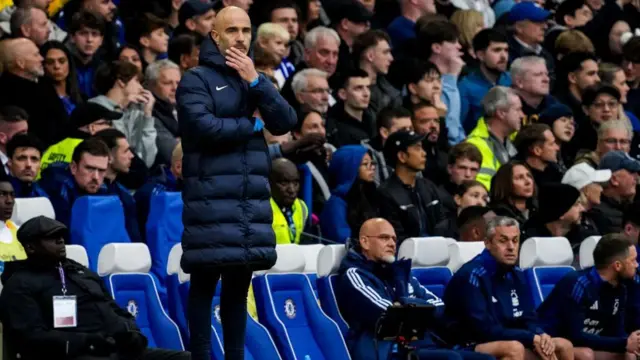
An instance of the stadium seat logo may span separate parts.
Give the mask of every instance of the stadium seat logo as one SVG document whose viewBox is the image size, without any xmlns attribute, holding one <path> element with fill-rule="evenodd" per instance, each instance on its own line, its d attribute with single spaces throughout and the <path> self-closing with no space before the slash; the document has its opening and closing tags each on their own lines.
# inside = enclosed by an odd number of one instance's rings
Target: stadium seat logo
<svg viewBox="0 0 640 360">
<path fill-rule="evenodd" d="M 290 319 L 294 319 L 296 316 L 296 307 L 292 299 L 287 299 L 285 302 L 285 312 L 286 316 Z"/>
<path fill-rule="evenodd" d="M 216 305 L 213 310 L 213 314 L 215 318 L 218 323 L 221 323 L 220 310 L 220 305 Z"/>
<path fill-rule="evenodd" d="M 137 318 L 138 314 L 138 307 L 136 302 L 134 301 L 136 300 L 129 300 L 129 301 L 126 308 L 127 308 L 127 311 L 135 318 Z"/>
</svg>

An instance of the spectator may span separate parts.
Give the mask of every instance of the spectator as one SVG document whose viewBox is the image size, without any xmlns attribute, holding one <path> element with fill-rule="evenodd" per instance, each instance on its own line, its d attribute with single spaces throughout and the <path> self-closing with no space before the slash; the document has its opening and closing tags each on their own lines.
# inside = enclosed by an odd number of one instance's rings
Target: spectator
<svg viewBox="0 0 640 360">
<path fill-rule="evenodd" d="M 539 114 L 549 107 L 558 102 L 554 97 L 550 95 L 550 80 L 548 71 L 543 58 L 535 56 L 526 56 L 516 59 L 511 65 L 510 70 L 513 82 L 512 86 L 520 98 L 525 116 L 523 120 L 523 125 L 537 122 L 539 118 Z"/>
<path fill-rule="evenodd" d="M 587 89 L 582 98 L 583 110 L 587 115 L 588 119 L 584 126 L 579 126 L 571 144 L 574 149 L 595 150 L 598 144 L 598 128 L 604 123 L 613 120 L 619 119 L 620 103 L 620 93 L 616 88 L 606 85 L 597 85 L 597 86 Z"/>
<path fill-rule="evenodd" d="M 48 195 L 53 206 L 57 220 L 65 224 L 71 224 L 71 210 L 76 199 L 82 196 L 107 195 L 104 179 L 109 166 L 110 151 L 101 139 L 92 138 L 83 141 L 74 148 L 71 164 L 53 167 L 50 171 L 44 172 L 40 184 Z"/>
<path fill-rule="evenodd" d="M 11 16 L 10 24 L 11 34 L 14 38 L 26 38 L 34 42 L 39 47 L 43 45 L 49 39 L 50 33 L 49 21 L 45 11 L 36 7 L 31 7 L 29 8 L 17 8 Z"/>
<path fill-rule="evenodd" d="M 384 108 L 378 114 L 376 122 L 376 126 L 378 130 L 376 135 L 371 139 L 362 140 L 361 144 L 366 147 L 369 152 L 372 156 L 375 164 L 374 181 L 377 187 L 386 180 L 393 171 L 393 167 L 388 166 L 384 157 L 383 149 L 386 141 L 389 136 L 397 131 L 402 130 L 410 131 L 414 129 L 411 118 L 411 113 L 406 109 L 402 107 L 396 107 L 394 108 Z"/>
<path fill-rule="evenodd" d="M 113 59 L 121 45 L 125 43 L 124 32 L 124 25 L 117 16 L 117 7 L 113 0 L 83 0 L 76 2 L 80 8 L 75 11 L 68 11 L 72 23 L 72 18 L 73 14 L 81 12 L 87 12 L 92 13 L 100 19 L 104 24 L 104 41 L 101 47 L 101 57 L 108 59 Z M 68 4 L 72 6 L 73 4 Z"/>
<path fill-rule="evenodd" d="M 105 129 L 95 134 L 95 138 L 102 140 L 107 146 L 109 150 L 109 164 L 104 178 L 107 194 L 118 196 L 122 204 L 124 211 L 125 225 L 128 235 L 132 242 L 142 242 L 143 239 L 140 233 L 140 227 L 137 221 L 137 212 L 135 200 L 129 190 L 122 185 L 116 178 L 129 173 L 134 155 L 124 134 L 116 129 Z"/>
<path fill-rule="evenodd" d="M 311 68 L 302 70 L 294 75 L 291 86 L 295 99 L 294 103 L 298 109 L 303 111 L 308 110 L 316 111 L 323 115 L 326 114 L 329 108 L 331 98 L 331 90 L 328 83 L 327 73 L 321 70 Z"/>
<path fill-rule="evenodd" d="M 16 195 L 11 183 L 6 175 L 0 174 L 0 221 L 3 223 L 0 226 L 0 272 L 4 272 L 5 267 L 5 263 L 20 260 L 25 260 L 27 256 L 16 234 L 18 227 L 14 222 L 10 220 L 13 215 Z"/>
<path fill-rule="evenodd" d="M 168 47 L 168 58 L 179 66 L 182 73 L 186 72 L 188 70 L 197 66 L 200 50 L 200 44 L 203 37 L 196 33 L 193 34 L 182 34 L 171 38 Z"/>
<path fill-rule="evenodd" d="M 538 310 L 544 329 L 554 336 L 566 336 L 576 347 L 576 358 L 587 358 L 578 355 L 583 353 L 593 357 L 601 358 L 622 355 L 630 356 L 634 353 L 640 351 L 640 332 L 635 332 L 627 336 L 624 329 L 626 310 L 632 305 L 627 302 L 627 287 L 621 283 L 635 276 L 637 267 L 636 250 L 627 237 L 620 234 L 607 234 L 600 239 L 593 252 L 594 266 L 580 271 L 568 272 L 555 286 Z"/>
<path fill-rule="evenodd" d="M 596 150 L 591 152 L 586 152 L 580 155 L 576 159 L 576 163 L 584 162 L 595 168 L 597 166 L 604 155 L 611 151 L 621 151 L 628 154 L 630 151 L 631 139 L 632 135 L 627 124 L 619 120 L 613 120 L 603 123 L 598 129 L 598 137 Z"/>
<path fill-rule="evenodd" d="M 477 126 L 469 135 L 467 142 L 476 146 L 482 155 L 482 163 L 476 179 L 491 190 L 491 180 L 501 166 L 505 164 L 516 154 L 516 150 L 509 138 L 520 129 L 523 116 L 521 100 L 514 91 L 507 87 L 497 86 L 490 90 L 483 99 L 484 119 L 480 119 Z"/>
<path fill-rule="evenodd" d="M 41 155 L 43 151 L 43 145 L 35 136 L 27 134 L 18 134 L 11 139 L 7 145 L 7 153 L 10 179 L 16 198 L 49 197 L 46 193 L 36 181 L 37 176 L 40 168 Z"/>
<path fill-rule="evenodd" d="M 572 245 L 577 246 L 581 243 L 584 238 L 572 238 L 567 235 L 580 224 L 582 214 L 585 210 L 586 197 L 581 196 L 581 192 L 571 185 L 552 183 L 547 183 L 539 188 L 538 199 L 539 206 L 537 214 L 530 218 L 525 225 L 524 232 L 527 238 L 536 237 L 566 237 Z"/>
<path fill-rule="evenodd" d="M 300 187 L 300 177 L 297 169 L 294 163 L 284 158 L 274 160 L 270 177 L 271 192 L 272 196 L 270 201 L 273 214 L 273 230 L 275 234 L 277 244 L 300 244 L 301 236 L 308 224 L 309 214 L 306 204 L 297 198 Z"/>
<path fill-rule="evenodd" d="M 387 31 L 392 41 L 393 48 L 398 49 L 407 41 L 416 38 L 416 33 L 415 26 L 418 19 L 427 14 L 436 14 L 436 8 L 434 0 L 421 0 L 416 2 L 409 0 L 402 0 L 400 3 L 400 16 L 396 17 L 388 26 Z"/>
<path fill-rule="evenodd" d="M 526 164 L 531 172 L 536 185 L 540 186 L 547 183 L 556 183 L 560 182 L 562 175 L 557 166 L 559 147 L 550 127 L 545 124 L 538 123 L 525 126 L 518 133 L 514 141 L 514 144 L 518 152 L 517 158 Z"/>
<path fill-rule="evenodd" d="M 476 179 L 478 173 L 482 162 L 482 156 L 479 150 L 472 144 L 464 142 L 455 146 L 450 150 L 447 161 L 446 170 L 446 176 L 438 187 L 443 206 L 450 216 L 455 216 L 458 212 L 458 206 L 454 198 L 459 191 L 462 184 Z M 487 192 L 486 187 L 482 186 Z"/>
<path fill-rule="evenodd" d="M 160 56 L 166 54 L 168 50 L 168 45 L 169 37 L 166 32 L 167 24 L 164 20 L 159 18 L 152 14 L 146 13 L 139 20 L 129 26 L 127 30 L 134 34 L 129 35 L 131 38 L 130 43 L 140 46 L 143 63 L 143 68 L 157 60 Z"/>
<path fill-rule="evenodd" d="M 632 126 L 634 132 L 640 132 L 640 121 L 636 116 L 636 115 L 626 109 L 630 105 L 628 102 L 628 95 L 630 88 L 627 82 L 626 74 L 622 68 L 617 65 L 609 63 L 600 63 L 598 74 L 603 84 L 615 87 L 620 92 L 620 97 L 621 109 L 619 109 L 620 118 L 623 119 L 624 117 L 628 118 Z"/>
<path fill-rule="evenodd" d="M 225 7 L 233 6 L 238 7 L 245 11 L 245 12 L 249 12 L 250 7 L 253 3 L 253 0 L 222 0 L 222 6 Z"/>
<path fill-rule="evenodd" d="M 113 127 L 113 121 L 120 118 L 122 114 L 118 112 L 112 111 L 96 103 L 87 103 L 77 107 L 71 115 L 70 122 L 70 126 L 73 130 L 70 132 L 69 137 L 49 147 L 42 156 L 42 162 L 39 177 L 46 168 L 55 163 L 71 163 L 75 149 L 80 143 L 101 131 Z"/>
<path fill-rule="evenodd" d="M 88 101 L 93 102 L 101 105 L 112 111 L 123 111 L 123 116 L 118 120 L 114 120 L 113 126 L 125 134 L 135 153 L 144 163 L 147 167 L 151 167 L 155 161 L 158 150 L 156 144 L 157 132 L 155 128 L 155 121 L 152 115 L 155 99 L 152 93 L 148 90 L 144 89 L 140 83 L 140 74 L 135 66 L 124 62 L 117 61 L 100 67 L 96 75 L 95 84 L 96 89 L 100 95 Z"/>
<path fill-rule="evenodd" d="M 613 151 L 606 154 L 600 161 L 599 168 L 611 170 L 612 174 L 610 180 L 603 185 L 603 190 L 600 204 L 592 208 L 589 213 L 595 223 L 601 234 L 607 234 L 622 231 L 623 214 L 628 205 L 633 202 L 636 193 L 637 177 L 640 170 L 640 162 L 633 159 L 627 154 L 621 151 Z"/>
<path fill-rule="evenodd" d="M 557 164 L 560 171 L 565 173 L 567 166 L 571 165 L 575 158 L 575 154 L 572 154 L 568 146 L 575 133 L 575 122 L 573 117 L 573 113 L 569 107 L 561 103 L 558 103 L 551 106 L 541 113 L 538 122 L 541 124 L 546 124 L 551 130 L 559 147 L 557 159 Z"/>
<path fill-rule="evenodd" d="M 95 96 L 94 83 L 95 74 L 102 58 L 98 52 L 103 43 L 105 32 L 105 24 L 103 20 L 94 14 L 87 12 L 80 12 L 75 14 L 69 27 L 69 32 L 70 36 L 66 45 L 73 55 L 78 77 L 78 83 L 81 93 L 87 98 Z"/>
<path fill-rule="evenodd" d="M 64 138 L 68 119 L 67 114 L 54 89 L 47 84 L 38 83 L 38 78 L 44 75 L 44 71 L 42 63 L 42 58 L 35 44 L 26 38 L 7 40 L 3 49 L 4 59 L 4 70 L 0 77 L 0 106 L 16 106 L 26 111 L 27 116 L 21 118 L 28 121 L 32 133 L 44 142 L 46 147 Z"/>
<path fill-rule="evenodd" d="M 498 171 L 492 180 L 492 186 L 490 194 L 491 202 L 490 206 L 495 213 L 500 216 L 507 216 L 516 220 L 522 228 L 529 218 L 531 218 L 536 210 L 533 203 L 537 193 L 535 183 L 532 175 L 529 169 L 524 163 L 513 161 L 502 166 Z"/>
<path fill-rule="evenodd" d="M 118 61 L 125 62 L 132 64 L 137 68 L 141 75 L 144 73 L 144 67 L 149 64 L 143 64 L 143 60 L 140 51 L 135 47 L 131 45 L 126 45 L 121 47 L 118 54 L 117 59 Z"/>
<path fill-rule="evenodd" d="M 84 266 L 67 258 L 63 239 L 68 233 L 67 227 L 61 223 L 43 216 L 39 216 L 27 221 L 16 234 L 29 258 L 6 267 L 2 277 L 4 287 L 0 302 L 3 308 L 0 314 L 4 327 L 4 333 L 11 342 L 11 356 L 28 359 L 52 357 L 61 359 L 67 357 L 129 357 L 143 360 L 160 359 L 190 360 L 189 353 L 147 347 L 148 341 L 136 325 L 135 318 L 118 304 L 107 291 L 100 276 Z M 61 288 L 63 294 L 77 299 L 76 310 L 73 314 L 73 319 L 77 326 L 61 330 L 43 318 L 41 314 L 58 314 L 54 310 L 61 300 L 57 298 Z"/>
<path fill-rule="evenodd" d="M 311 30 L 314 27 L 320 25 L 329 25 L 329 20 L 323 8 L 320 0 L 297 0 L 296 2 L 300 10 L 299 26 L 300 34 L 300 38 L 304 38 L 307 32 Z"/>
<path fill-rule="evenodd" d="M 253 271 L 270 268 L 276 261 L 275 243 L 268 199 L 269 154 L 263 136 L 263 127 L 275 135 L 287 134 L 297 122 L 294 111 L 264 76 L 258 75 L 249 56 L 251 25 L 249 16 L 240 9 L 228 6 L 220 11 L 212 36 L 205 38 L 201 48 L 199 71 L 185 73 L 176 94 L 184 154 L 183 167 L 185 209 L 183 213 L 184 232 L 182 243 L 185 249 L 181 262 L 183 269 L 191 275 L 189 302 L 189 326 L 191 351 L 193 360 L 209 360 L 211 356 L 211 305 L 218 280 L 222 277 L 221 310 L 225 356 L 235 359 L 244 357 L 246 313 L 246 296 Z M 261 115 L 261 123 L 251 117 L 257 107 Z M 232 187 L 226 189 L 221 183 Z M 228 234 L 220 238 L 219 233 Z"/>
<path fill-rule="evenodd" d="M 478 64 L 478 60 L 472 43 L 473 39 L 479 32 L 485 28 L 483 13 L 474 9 L 458 9 L 451 15 L 450 20 L 456 27 L 460 35 L 459 39 L 463 55 L 462 58 L 467 67 L 471 67 L 475 68 Z"/>
<path fill-rule="evenodd" d="M 613 62 L 617 63 L 624 62 L 623 46 L 622 41 L 622 35 L 632 31 L 628 22 L 619 18 L 611 27 L 609 31 L 607 40 L 600 52 L 604 57 L 603 61 L 608 62 Z"/>
<path fill-rule="evenodd" d="M 441 98 L 447 109 L 446 122 L 449 144 L 454 145 L 465 139 L 465 133 L 461 123 L 460 115 L 461 107 L 461 100 L 457 85 L 458 77 L 464 64 L 461 58 L 461 47 L 458 40 L 459 34 L 455 26 L 449 22 L 437 20 L 428 23 L 419 30 L 418 39 L 420 43 L 420 58 L 432 62 L 438 69 L 442 77 L 442 93 Z"/>
<path fill-rule="evenodd" d="M 56 41 L 49 41 L 42 46 L 40 50 L 41 55 L 44 59 L 44 76 L 41 81 L 49 84 L 54 88 L 68 115 L 70 115 L 75 107 L 85 102 L 79 88 L 77 75 L 75 65 L 73 62 L 71 53 L 63 43 Z"/>
<path fill-rule="evenodd" d="M 444 298 L 446 303 L 445 316 L 453 325 L 452 329 L 455 333 L 459 342 L 475 344 L 475 351 L 492 355 L 498 358 L 524 358 L 526 354 L 542 358 L 573 359 L 573 346 L 567 339 L 552 337 L 544 331 L 536 315 L 531 292 L 524 273 L 517 265 L 520 242 L 520 228 L 517 220 L 507 217 L 499 216 L 488 221 L 485 242 L 486 250 L 462 266 L 453 276 L 446 288 Z"/>
<path fill-rule="evenodd" d="M 544 41 L 545 31 L 548 28 L 546 23 L 551 13 L 533 2 L 526 1 L 514 5 L 508 15 L 508 22 L 513 26 L 513 30 L 509 38 L 509 61 L 511 65 L 517 58 L 534 56 L 542 58 L 546 64 L 546 69 L 550 78 L 554 79 L 554 60 L 552 55 L 542 46 Z M 512 77 L 515 77 L 512 72 Z"/>
<path fill-rule="evenodd" d="M 440 72 L 436 66 L 430 62 L 413 59 L 407 62 L 407 66 L 405 70 L 407 95 L 404 99 L 403 106 L 408 109 L 412 108 L 415 103 L 426 102 L 435 106 L 438 111 L 439 117 L 445 117 L 447 113 L 448 109 L 441 97 L 442 93 L 442 80 Z"/>
<path fill-rule="evenodd" d="M 470 133 L 474 129 L 477 124 L 478 120 L 482 115 L 482 100 L 489 90 L 496 85 L 511 87 L 511 77 L 507 71 L 508 57 L 508 50 L 507 37 L 502 33 L 493 29 L 483 29 L 473 39 L 473 50 L 479 62 L 479 66 L 473 70 L 458 83 L 458 87 L 460 92 L 461 106 L 460 116 L 466 133 Z"/>
<path fill-rule="evenodd" d="M 596 56 L 592 53 L 582 52 L 575 52 L 565 55 L 558 65 L 558 79 L 555 89 L 556 98 L 571 108 L 578 127 L 583 126 L 588 126 L 585 114 L 582 108 L 582 100 L 584 92 L 589 88 L 596 85 L 601 81 L 598 72 L 598 65 Z"/>
<path fill-rule="evenodd" d="M 320 221 L 323 237 L 339 243 L 347 243 L 354 233 L 355 235 L 365 221 L 377 215 L 376 188 L 374 181 L 374 175 L 376 166 L 366 148 L 359 145 L 351 145 L 340 148 L 334 153 L 329 167 L 330 183 L 332 187 L 331 196 L 325 204 L 320 217 Z"/>
<path fill-rule="evenodd" d="M 462 211 L 468 207 L 473 206 L 479 206 L 486 207 L 489 201 L 488 192 L 486 188 L 481 183 L 476 180 L 468 180 L 462 182 L 458 187 L 454 199 L 457 206 L 456 217 L 457 218 Z"/>
<path fill-rule="evenodd" d="M 185 1 L 186 0 L 178 0 L 174 1 L 171 1 L 170 8 L 170 10 L 168 16 L 166 17 L 168 25 L 168 29 L 170 34 L 178 27 L 180 23 L 179 18 L 179 10 L 181 6 Z"/>
<path fill-rule="evenodd" d="M 423 175 L 435 183 L 440 184 L 444 183 L 448 177 L 447 170 L 448 153 L 449 147 L 447 143 L 444 126 L 444 121 L 438 116 L 438 112 L 435 106 L 425 102 L 412 105 L 412 121 L 414 130 L 420 135 L 425 136 L 423 143 L 423 147 L 427 155 L 427 163 Z"/>
<path fill-rule="evenodd" d="M 372 117 L 371 113 L 367 111 L 370 99 L 370 80 L 367 73 L 362 70 L 350 70 L 344 77 L 343 83 L 338 91 L 338 96 L 341 102 L 330 111 L 328 115 L 329 141 L 336 147 L 347 145 L 358 144 L 365 139 L 369 139 L 375 135 L 375 121 Z"/>
<path fill-rule="evenodd" d="M 547 50 L 553 52 L 555 43 L 559 35 L 564 31 L 568 29 L 572 29 L 581 28 L 593 19 L 593 13 L 587 5 L 585 0 L 567 0 L 559 4 L 554 15 L 555 25 L 546 32 L 544 45 Z"/>
<path fill-rule="evenodd" d="M 277 81 L 278 88 L 281 88 L 289 76 L 295 71 L 295 67 L 286 59 L 287 51 L 287 46 L 290 42 L 290 34 L 281 25 L 273 23 L 263 23 L 258 29 L 256 43 L 257 47 L 261 49 L 271 58 L 276 65 L 270 69 Z"/>
<path fill-rule="evenodd" d="M 274 1 L 269 10 L 269 21 L 273 23 L 281 25 L 289 34 L 289 50 L 284 61 L 281 64 L 280 70 L 285 80 L 289 78 L 303 59 L 304 53 L 304 47 L 300 39 L 301 28 L 299 18 L 300 10 L 291 0 L 283 0 L 281 1 Z"/>
<path fill-rule="evenodd" d="M 181 78 L 180 68 L 174 63 L 169 60 L 165 59 L 156 61 L 147 67 L 145 74 L 145 82 L 147 87 L 154 96 L 155 100 L 152 114 L 155 122 L 155 128 L 157 132 L 156 144 L 158 153 L 154 163 L 169 165 L 171 162 L 171 155 L 180 138 L 176 106 L 176 91 Z"/>
<path fill-rule="evenodd" d="M 397 231 L 399 243 L 410 237 L 441 236 L 451 235 L 451 225 L 443 208 L 435 185 L 428 180 L 417 176 L 425 169 L 426 155 L 422 147 L 423 136 L 411 131 L 398 131 L 388 137 L 385 145 L 384 152 L 387 163 L 395 169 L 394 173 L 378 188 L 380 216 L 391 222 Z"/>
<path fill-rule="evenodd" d="M 7 145 L 15 135 L 27 133 L 28 129 L 28 114 L 23 110 L 15 106 L 5 106 L 0 108 L 0 160 L 2 165 L 0 173 L 4 173 L 6 175 L 10 174 L 10 168 L 8 163 L 10 159 L 8 155 Z"/>
<path fill-rule="evenodd" d="M 46 16 L 46 12 L 51 2 L 50 0 L 13 0 L 13 6 L 6 6 L 0 13 L 0 36 L 12 35 L 12 31 L 10 23 L 10 19 L 15 11 L 21 9 L 26 9 L 35 8 L 45 12 L 45 18 Z M 48 40 L 53 40 L 62 42 L 66 39 L 67 33 L 50 20 L 47 20 L 47 26 L 49 30 L 49 36 Z"/>
<path fill-rule="evenodd" d="M 382 30 L 370 30 L 355 38 L 352 48 L 352 57 L 356 66 L 367 72 L 372 83 L 371 90 L 371 99 L 369 105 L 369 110 L 374 114 L 378 114 L 383 108 L 401 106 L 401 94 L 386 78 L 394 56 L 391 54 L 390 39 L 388 35 Z"/>
<path fill-rule="evenodd" d="M 391 360 L 390 351 L 394 344 L 392 341 L 375 341 L 376 322 L 393 303 L 408 303 L 435 306 L 433 321 L 437 323 L 441 322 L 444 305 L 441 299 L 421 285 L 410 273 L 410 259 L 396 260 L 396 234 L 392 225 L 384 219 L 376 218 L 366 221 L 359 231 L 358 238 L 351 241 L 350 248 L 340 265 L 336 293 L 338 305 L 350 328 L 348 338 L 353 340 L 349 342 L 349 349 L 353 360 L 374 359 Z M 484 359 L 481 354 L 465 351 L 439 350 L 437 345 L 439 336 L 432 332 L 427 332 L 419 343 L 415 344 L 419 359 Z M 387 271 L 374 271 L 382 267 Z M 432 324 L 435 329 L 440 324 Z"/>
<path fill-rule="evenodd" d="M 347 0 L 337 5 L 332 18 L 333 25 L 340 38 L 339 54 L 336 72 L 342 76 L 350 70 L 354 64 L 358 66 L 358 59 L 352 57 L 352 53 L 353 45 L 357 37 L 365 32 L 369 29 L 369 24 L 373 14 L 367 10 L 367 8 L 357 0 Z"/>
<path fill-rule="evenodd" d="M 459 235 L 457 238 L 459 242 L 463 242 L 486 241 L 487 222 L 496 216 L 494 212 L 490 208 L 483 206 L 469 206 L 460 212 L 457 219 L 457 224 Z"/>
<path fill-rule="evenodd" d="M 637 203 L 635 203 L 629 207 L 625 213 L 623 220 L 624 227 L 621 233 L 627 236 L 635 246 L 637 251 L 638 247 L 638 243 L 640 239 L 640 223 L 639 210 Z M 637 323 L 636 317 L 632 315 L 633 317 L 629 322 L 633 323 Z M 634 304 L 634 308 L 638 309 L 637 308 L 637 304 Z M 634 295 L 634 302 L 637 301 Z M 637 286 L 637 284 L 633 286 Z"/>
<path fill-rule="evenodd" d="M 216 10 L 213 9 L 218 5 L 214 2 L 205 2 L 198 0 L 187 0 L 180 6 L 179 13 L 179 24 L 173 33 L 173 36 L 175 36 L 187 33 L 196 33 L 203 37 L 208 37 L 215 26 L 216 20 Z"/>
<path fill-rule="evenodd" d="M 182 160 L 183 154 L 181 142 L 177 142 L 172 154 L 170 167 L 160 164 L 145 185 L 144 185 L 134 193 L 134 199 L 136 204 L 138 223 L 140 227 L 140 235 L 146 240 L 146 225 L 150 209 L 151 197 L 161 193 L 172 192 L 180 192 L 183 186 L 182 181 Z"/>
<path fill-rule="evenodd" d="M 555 60 L 560 61 L 565 56 L 574 52 L 580 52 L 595 53 L 595 47 L 591 40 L 581 30 L 564 30 L 556 39 L 553 47 L 555 56 Z"/>
</svg>

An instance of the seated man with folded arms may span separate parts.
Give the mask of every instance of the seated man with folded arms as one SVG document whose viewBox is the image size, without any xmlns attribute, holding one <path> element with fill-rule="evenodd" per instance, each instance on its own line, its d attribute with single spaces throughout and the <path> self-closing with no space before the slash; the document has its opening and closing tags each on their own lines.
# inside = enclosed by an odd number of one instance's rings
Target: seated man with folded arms
<svg viewBox="0 0 640 360">
<path fill-rule="evenodd" d="M 447 305 L 445 309 L 445 316 L 456 339 L 462 345 L 483 353 L 492 355 L 499 359 L 510 359 L 537 358 L 545 360 L 572 360 L 574 356 L 573 347 L 570 341 L 562 338 L 553 338 L 544 331 L 537 320 L 533 301 L 533 297 L 523 271 L 517 267 L 520 239 L 520 230 L 517 220 L 507 217 L 499 216 L 487 221 L 486 250 L 465 264 L 454 275 L 445 289 L 444 300 Z"/>
<path fill-rule="evenodd" d="M 594 266 L 583 270 L 566 274 L 555 286 L 538 310 L 539 316 L 545 330 L 554 336 L 562 336 L 571 340 L 576 347 L 575 354 L 577 360 L 588 360 L 635 359 L 640 352 L 640 331 L 636 330 L 630 334 L 625 332 L 625 320 L 628 309 L 629 286 L 633 286 L 629 280 L 634 278 L 638 266 L 636 248 L 627 236 L 620 234 L 609 234 L 602 237 L 593 251 Z"/>
</svg>

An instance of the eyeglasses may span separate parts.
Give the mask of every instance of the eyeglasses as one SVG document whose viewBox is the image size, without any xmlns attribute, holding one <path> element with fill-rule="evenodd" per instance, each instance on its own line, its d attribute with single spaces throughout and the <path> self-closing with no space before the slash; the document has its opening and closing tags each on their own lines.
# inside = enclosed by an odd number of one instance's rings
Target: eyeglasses
<svg viewBox="0 0 640 360">
<path fill-rule="evenodd" d="M 374 162 L 366 162 L 368 163 L 363 163 L 359 166 L 361 166 L 367 169 L 374 168 L 376 166 Z"/>
<path fill-rule="evenodd" d="M 612 109 L 618 106 L 619 103 L 616 101 L 610 101 L 606 102 L 596 102 L 592 105 L 598 109 L 602 109 L 606 107 L 605 106 L 611 109 Z"/>
<path fill-rule="evenodd" d="M 618 144 L 624 146 L 630 145 L 631 141 L 632 140 L 626 139 L 619 139 L 611 138 L 607 138 L 603 140 L 604 143 L 608 145 L 614 145 Z"/>
<path fill-rule="evenodd" d="M 386 242 L 389 241 L 397 242 L 397 237 L 393 235 L 381 234 L 383 235 L 362 235 L 365 237 L 373 238 L 377 238 L 382 240 Z"/>
</svg>

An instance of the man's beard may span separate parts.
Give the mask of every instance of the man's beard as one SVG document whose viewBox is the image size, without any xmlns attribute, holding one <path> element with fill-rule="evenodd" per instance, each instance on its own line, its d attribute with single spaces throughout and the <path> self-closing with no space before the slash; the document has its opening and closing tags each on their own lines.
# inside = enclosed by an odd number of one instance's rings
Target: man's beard
<svg viewBox="0 0 640 360">
<path fill-rule="evenodd" d="M 501 75 L 505 70 L 506 72 L 506 68 L 503 70 L 501 70 L 494 66 L 490 66 L 486 64 L 484 64 L 484 66 L 487 70 L 490 73 L 496 76 L 497 76 Z"/>
</svg>

